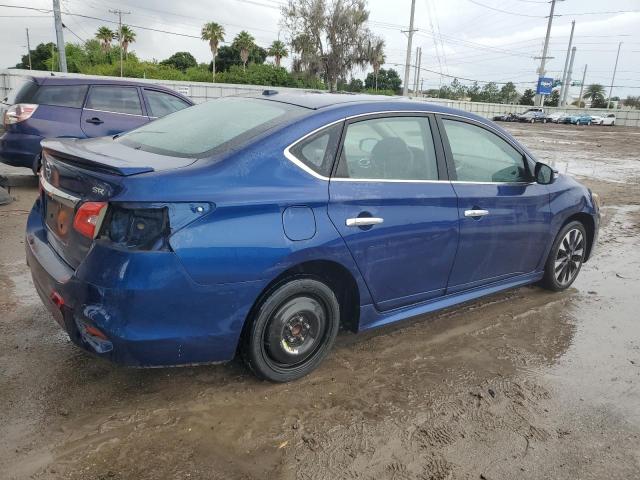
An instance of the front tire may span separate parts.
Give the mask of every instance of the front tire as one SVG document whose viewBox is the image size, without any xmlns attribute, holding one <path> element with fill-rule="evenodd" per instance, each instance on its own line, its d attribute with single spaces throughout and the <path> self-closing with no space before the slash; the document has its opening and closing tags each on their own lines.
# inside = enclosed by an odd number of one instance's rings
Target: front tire
<svg viewBox="0 0 640 480">
<path fill-rule="evenodd" d="M 277 287 L 266 296 L 255 313 L 248 329 L 245 333 L 241 350 L 244 361 L 254 374 L 262 379 L 278 382 L 286 382 L 298 379 L 306 375 L 316 368 L 326 356 L 333 345 L 339 328 L 340 310 L 338 301 L 332 289 L 324 283 L 314 278 L 300 277 L 291 280 Z"/>
<path fill-rule="evenodd" d="M 586 256 L 587 240 L 586 231 L 584 225 L 577 221 L 573 221 L 561 229 L 556 238 L 552 247 L 545 265 L 545 270 L 543 279 L 541 283 L 546 288 L 555 291 L 559 291 L 567 289 L 576 279 Z"/>
</svg>

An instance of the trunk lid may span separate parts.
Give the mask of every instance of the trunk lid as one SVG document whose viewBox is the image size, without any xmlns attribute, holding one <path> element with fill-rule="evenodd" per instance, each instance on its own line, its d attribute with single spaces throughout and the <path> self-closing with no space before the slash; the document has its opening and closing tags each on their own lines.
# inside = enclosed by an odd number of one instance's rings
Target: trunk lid
<svg viewBox="0 0 640 480">
<path fill-rule="evenodd" d="M 83 261 L 94 240 L 84 236 L 74 229 L 73 222 L 79 207 L 85 202 L 106 202 L 120 192 L 125 177 L 186 166 L 194 162 L 194 159 L 173 158 L 136 150 L 113 141 L 111 137 L 86 140 L 66 139 L 46 140 L 42 142 L 43 150 L 41 175 L 43 216 L 49 242 L 54 250 L 74 269 Z"/>
</svg>

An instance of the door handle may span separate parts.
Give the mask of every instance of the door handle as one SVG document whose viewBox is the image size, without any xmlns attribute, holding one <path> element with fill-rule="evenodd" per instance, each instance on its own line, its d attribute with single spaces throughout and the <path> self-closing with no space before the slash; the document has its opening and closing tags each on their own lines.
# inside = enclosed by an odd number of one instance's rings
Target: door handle
<svg viewBox="0 0 640 480">
<path fill-rule="evenodd" d="M 350 218 L 346 219 L 346 226 L 351 227 L 371 226 L 373 225 L 382 224 L 384 220 L 383 218 L 375 217 L 357 217 L 355 218 Z"/>
<path fill-rule="evenodd" d="M 464 210 L 466 211 L 464 213 L 465 217 L 470 217 L 475 218 L 484 216 L 489 215 L 489 211 L 488 210 L 476 209 L 473 209 L 469 210 Z"/>
<path fill-rule="evenodd" d="M 96 117 L 92 117 L 94 118 L 87 119 L 86 122 L 89 123 L 97 125 L 104 123 L 103 121 Z"/>
</svg>

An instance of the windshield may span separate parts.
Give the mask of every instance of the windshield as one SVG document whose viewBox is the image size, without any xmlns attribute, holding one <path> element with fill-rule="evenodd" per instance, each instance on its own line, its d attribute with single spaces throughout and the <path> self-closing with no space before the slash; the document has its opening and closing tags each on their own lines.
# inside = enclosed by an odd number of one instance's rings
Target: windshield
<svg viewBox="0 0 640 480">
<path fill-rule="evenodd" d="M 120 136 L 115 140 L 130 147 L 163 155 L 192 158 L 209 156 L 218 151 L 241 144 L 272 128 L 304 114 L 308 110 L 302 107 L 277 102 L 238 97 L 225 97 L 181 110 Z"/>
</svg>

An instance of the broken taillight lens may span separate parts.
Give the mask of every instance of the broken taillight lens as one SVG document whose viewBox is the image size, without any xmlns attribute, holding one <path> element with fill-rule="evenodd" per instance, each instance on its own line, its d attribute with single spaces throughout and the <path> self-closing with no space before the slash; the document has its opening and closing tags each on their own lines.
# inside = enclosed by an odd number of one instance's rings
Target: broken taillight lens
<svg viewBox="0 0 640 480">
<path fill-rule="evenodd" d="M 77 211 L 74 218 L 73 225 L 76 231 L 77 231 L 87 238 L 93 239 L 96 235 L 98 231 L 107 206 L 107 202 L 86 202 L 81 205 Z"/>
<path fill-rule="evenodd" d="M 15 124 L 29 119 L 36 110 L 38 106 L 37 104 L 15 104 L 8 108 L 5 113 L 3 122 L 5 127 L 9 125 Z"/>
</svg>

